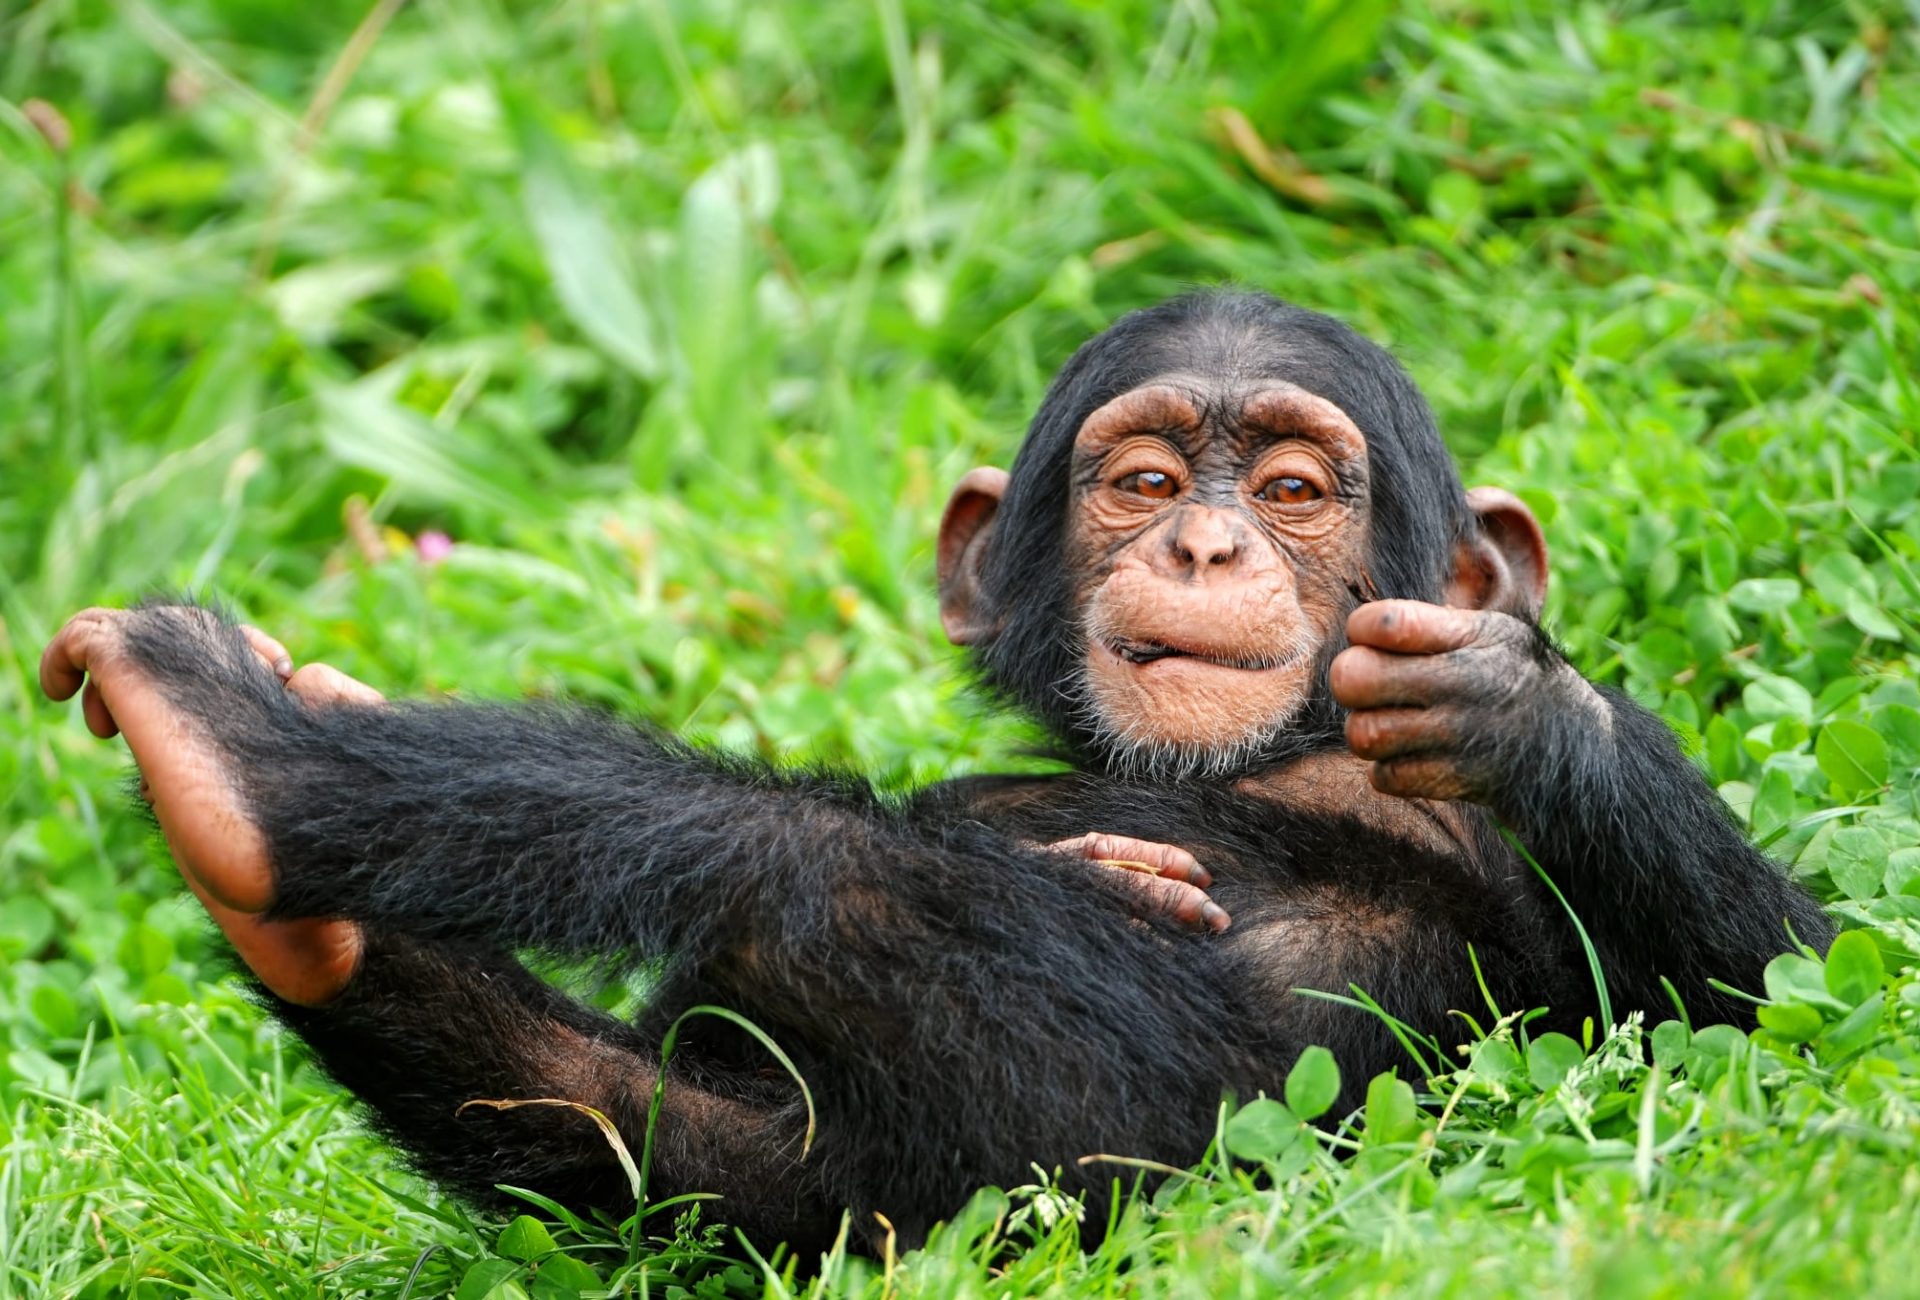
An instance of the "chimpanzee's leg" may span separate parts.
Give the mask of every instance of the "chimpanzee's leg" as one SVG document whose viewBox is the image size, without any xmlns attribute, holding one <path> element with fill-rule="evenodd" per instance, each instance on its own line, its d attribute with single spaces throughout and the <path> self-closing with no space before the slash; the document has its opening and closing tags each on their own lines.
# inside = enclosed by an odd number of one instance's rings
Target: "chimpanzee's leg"
<svg viewBox="0 0 1920 1300">
<path fill-rule="evenodd" d="M 658 1039 L 582 1005 L 532 975 L 510 957 L 456 947 L 429 945 L 369 930 L 359 968 L 345 992 L 322 1008 L 301 1007 L 264 994 L 274 1014 L 308 1043 L 328 1073 L 370 1105 L 375 1127 L 402 1147 L 423 1172 L 475 1200 L 496 1202 L 500 1185 L 532 1189 L 570 1205 L 603 1207 L 619 1215 L 633 1209 L 632 1186 L 606 1135 L 589 1115 L 567 1106 L 496 1107 L 487 1103 L 534 1100 L 571 1102 L 597 1111 L 613 1123 L 636 1163 L 641 1157 L 658 1068 Z M 799 1248 L 826 1245 L 838 1228 L 842 1206 L 822 1190 L 833 1161 L 803 1158 L 806 1116 L 792 1081 L 703 1067 L 694 1053 L 676 1051 L 654 1140 L 649 1199 L 697 1191 L 721 1195 L 717 1215 L 766 1243 L 789 1241 Z"/>
</svg>

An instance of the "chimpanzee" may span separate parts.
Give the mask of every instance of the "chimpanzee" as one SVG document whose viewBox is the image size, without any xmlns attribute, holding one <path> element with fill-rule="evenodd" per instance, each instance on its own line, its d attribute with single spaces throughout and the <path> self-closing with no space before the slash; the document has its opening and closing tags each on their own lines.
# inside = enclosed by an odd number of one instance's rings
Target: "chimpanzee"
<svg viewBox="0 0 1920 1300">
<path fill-rule="evenodd" d="M 937 545 L 942 621 L 994 693 L 1043 720 L 1077 763 L 1063 776 L 959 779 L 893 798 L 842 772 L 777 770 L 583 710 L 530 704 L 394 703 L 321 666 L 295 672 L 276 641 L 179 603 L 78 614 L 47 647 L 41 680 L 56 700 L 80 690 L 93 731 L 126 736 L 173 854 L 280 1016 L 426 1173 L 476 1198 L 503 1184 L 617 1209 L 631 1194 L 608 1144 L 587 1117 L 563 1107 L 469 1108 L 472 1099 L 565 1099 L 601 1110 L 639 1151 L 665 1026 L 698 1003 L 734 1008 L 784 1047 L 810 1085 L 820 1122 L 810 1151 L 798 1088 L 745 1033 L 718 1019 L 692 1021 L 669 1065 L 651 1189 L 722 1193 L 721 1215 L 759 1238 L 819 1246 L 851 1207 L 855 1234 L 878 1234 L 876 1210 L 913 1241 L 977 1187 L 1057 1165 L 1103 1209 L 1112 1171 L 1074 1158 L 1099 1151 L 1191 1163 L 1210 1141 L 1219 1097 L 1277 1091 L 1303 1045 L 1331 1047 L 1353 1104 L 1371 1074 L 1408 1063 L 1382 1018 L 1296 991 L 1363 989 L 1402 1022 L 1453 1043 L 1448 1010 L 1483 1005 L 1468 949 L 1502 1008 L 1550 1007 L 1548 1023 L 1575 1029 L 1597 1006 L 1590 970 L 1568 914 L 1498 831 L 1504 822 L 1551 876 L 1597 948 L 1616 1011 L 1668 1011 L 1667 979 L 1695 1021 L 1745 1017 L 1708 977 L 1751 987 L 1790 936 L 1823 947 L 1833 932 L 1821 909 L 1746 840 L 1660 720 L 1572 669 L 1535 622 L 1546 584 L 1545 543 L 1527 508 L 1503 491 L 1464 492 L 1419 390 L 1389 355 L 1333 319 L 1248 291 L 1210 291 L 1134 312 L 1079 349 L 1053 381 L 1011 472 L 973 470 L 948 504 Z M 636 1024 L 595 1011 L 528 973 L 518 951 L 651 965 L 658 983 Z M 1088 858 L 1143 859 L 1163 872 L 1155 899 Z"/>
</svg>

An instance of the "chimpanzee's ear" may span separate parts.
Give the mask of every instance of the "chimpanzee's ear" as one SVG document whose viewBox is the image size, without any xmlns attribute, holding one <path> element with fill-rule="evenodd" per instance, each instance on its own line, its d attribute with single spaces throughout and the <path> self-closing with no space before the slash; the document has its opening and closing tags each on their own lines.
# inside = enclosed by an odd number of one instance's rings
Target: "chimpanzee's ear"
<svg viewBox="0 0 1920 1300">
<path fill-rule="evenodd" d="M 958 483 L 946 507 L 939 530 L 937 546 L 938 591 L 943 629 L 951 642 L 962 647 L 991 640 L 999 629 L 985 620 L 980 611 L 981 569 L 995 517 L 1010 478 L 1005 470 L 983 466 L 969 471 Z"/>
<path fill-rule="evenodd" d="M 1537 619 L 1545 601 L 1548 579 L 1547 547 L 1540 525 L 1529 508 L 1512 493 L 1494 487 L 1477 487 L 1465 494 L 1477 525 L 1455 548 L 1453 571 L 1444 597 L 1447 605 L 1505 612 L 1529 619 Z"/>
</svg>

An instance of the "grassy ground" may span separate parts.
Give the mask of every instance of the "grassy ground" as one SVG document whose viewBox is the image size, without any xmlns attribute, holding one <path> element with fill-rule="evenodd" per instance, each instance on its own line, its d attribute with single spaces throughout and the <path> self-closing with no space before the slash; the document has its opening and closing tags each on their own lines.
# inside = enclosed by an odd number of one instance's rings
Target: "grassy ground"
<svg viewBox="0 0 1920 1300">
<path fill-rule="evenodd" d="M 1393 1293 L 1920 1294 L 1920 793 L 1920 388 L 1908 368 L 1920 330 L 1920 61 L 1913 9 L 1888 2 L 1341 4 L 828 3 L 286 6 L 244 0 L 0 3 L 0 1227 L 0 1295 L 700 1295 Z M 167 584 L 219 590 L 295 647 L 396 691 L 561 692 L 603 701 L 737 747 L 848 758 L 896 780 L 1020 762 L 1021 730 L 971 707 L 932 616 L 929 539 L 945 483 L 970 464 L 1005 460 L 1053 365 L 1112 315 L 1187 283 L 1231 277 L 1336 312 L 1395 348 L 1430 393 L 1470 479 L 1518 487 L 1543 515 L 1557 556 L 1550 619 L 1584 668 L 1663 711 L 1758 835 L 1860 930 L 1828 960 L 1777 963 L 1760 1033 L 1623 1025 L 1592 1057 L 1471 1007 L 1473 1051 L 1382 1084 L 1337 1141 L 1300 1136 L 1319 1078 L 1227 1122 L 1223 1142 L 1255 1165 L 1208 1164 L 1131 1209 L 1098 1254 L 1081 1255 L 1044 1187 L 983 1195 L 931 1249 L 893 1262 L 763 1260 L 673 1207 L 631 1225 L 473 1221 L 406 1174 L 221 979 L 219 950 L 115 792 L 125 761 L 31 688 L 37 648 L 67 611 Z"/>
</svg>

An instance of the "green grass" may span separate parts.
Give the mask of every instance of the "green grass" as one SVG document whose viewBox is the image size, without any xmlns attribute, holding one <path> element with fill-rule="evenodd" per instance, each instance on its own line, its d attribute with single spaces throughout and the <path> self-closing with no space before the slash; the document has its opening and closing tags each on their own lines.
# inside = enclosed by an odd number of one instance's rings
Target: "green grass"
<svg viewBox="0 0 1920 1300">
<path fill-rule="evenodd" d="M 48 0 L 0 8 L 0 1257 L 0 1295 L 565 1295 L 618 1285 L 631 1294 L 1635 1294 L 1920 1293 L 1920 689 L 1920 308 L 1920 48 L 1913 9 L 1892 3 L 1614 3 L 992 4 L 424 3 L 391 12 L 233 0 Z M 1543 516 L 1556 556 L 1549 620 L 1582 666 L 1668 716 L 1754 832 L 1862 933 L 1830 961 L 1776 964 L 1759 1033 L 1627 1025 L 1594 1056 L 1476 1006 L 1431 1081 L 1410 1066 L 1333 1140 L 1301 1135 L 1316 1083 L 1224 1121 L 1222 1158 L 1131 1207 L 1098 1253 L 1081 1255 L 1044 1186 L 981 1198 L 927 1251 L 888 1261 L 755 1259 L 731 1235 L 665 1210 L 635 1226 L 471 1220 L 407 1174 L 222 979 L 221 952 L 117 792 L 125 761 L 32 687 L 37 649 L 69 611 L 167 584 L 220 591 L 294 647 L 393 690 L 584 696 L 744 749 L 851 760 L 894 781 L 1018 764 L 1027 733 L 968 700 L 931 602 L 931 533 L 947 482 L 973 463 L 1005 462 L 1054 365 L 1103 322 L 1187 283 L 1234 278 L 1337 313 L 1397 350 L 1430 394 L 1469 479 L 1518 488 Z M 65 113 L 72 144 L 58 152 L 32 124 L 35 97 Z M 456 540 L 445 563 L 421 563 L 413 539 L 435 529 Z"/>
</svg>

